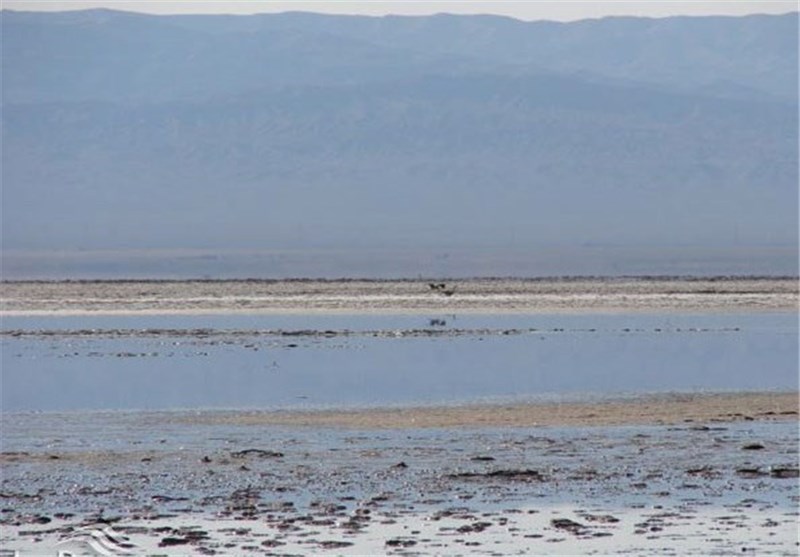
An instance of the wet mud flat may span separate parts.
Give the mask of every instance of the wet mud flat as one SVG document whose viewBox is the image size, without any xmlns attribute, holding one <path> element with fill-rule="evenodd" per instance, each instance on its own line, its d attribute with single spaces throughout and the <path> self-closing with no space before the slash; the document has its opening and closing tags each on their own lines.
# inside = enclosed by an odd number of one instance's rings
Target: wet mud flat
<svg viewBox="0 0 800 557">
<path fill-rule="evenodd" d="M 712 404 L 714 413 L 676 414 L 669 420 L 653 420 L 644 413 L 612 425 L 591 425 L 598 408 L 586 403 L 582 423 L 507 426 L 447 425 L 446 421 L 427 420 L 428 427 L 347 425 L 333 420 L 304 425 L 301 420 L 284 424 L 252 419 L 253 413 L 209 411 L 25 413 L 3 414 L 2 484 L 0 488 L 0 548 L 32 555 L 50 554 L 101 537 L 121 551 L 152 555 L 477 554 L 797 554 L 798 506 L 797 392 L 779 395 L 738 395 L 738 412 L 717 406 L 712 397 L 696 396 L 693 405 Z M 773 396 L 772 410 L 762 406 L 765 397 Z M 639 402 L 657 406 L 653 398 Z"/>
<path fill-rule="evenodd" d="M 0 313 L 7 315 L 62 314 L 114 314 L 242 312 L 350 312 L 414 313 L 459 312 L 516 312 L 520 313 L 610 311 L 705 311 L 796 310 L 798 306 L 798 283 L 796 277 L 722 277 L 700 278 L 670 277 L 620 278 L 463 279 L 455 280 L 305 280 L 140 281 L 132 280 L 104 281 L 8 281 L 0 283 Z"/>
</svg>

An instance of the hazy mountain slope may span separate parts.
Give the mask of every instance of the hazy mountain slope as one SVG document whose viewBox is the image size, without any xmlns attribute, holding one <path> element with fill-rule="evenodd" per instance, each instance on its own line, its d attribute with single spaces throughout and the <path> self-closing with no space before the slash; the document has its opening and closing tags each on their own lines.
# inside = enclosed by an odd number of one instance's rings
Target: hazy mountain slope
<svg viewBox="0 0 800 557">
<path fill-rule="evenodd" d="M 782 50 L 797 30 L 786 28 L 792 17 L 628 19 L 562 24 L 531 24 L 493 17 L 355 18 L 296 14 L 244 17 L 156 17 L 101 11 L 57 14 L 3 14 L 3 240 L 5 249 L 135 248 L 144 247 L 283 248 L 385 246 L 519 246 L 545 244 L 725 245 L 795 243 L 797 227 L 797 106 L 785 89 L 785 61 L 797 53 Z M 669 56 L 669 42 L 681 39 L 692 45 L 694 57 Z M 713 84 L 733 80 L 737 88 L 720 97 Z M 627 50 L 631 59 L 626 66 L 614 58 Z M 579 64 L 582 53 L 599 52 Z"/>
<path fill-rule="evenodd" d="M 798 62 L 797 35 L 798 13 L 781 16 L 719 17 L 680 17 L 656 19 L 616 17 L 567 23 L 545 22 L 525 22 L 498 16 L 456 16 L 444 14 L 425 18 L 405 17 L 372 18 L 368 17 L 335 17 L 301 13 L 290 13 L 277 16 L 262 16 L 249 23 L 251 31 L 266 32 L 289 28 L 309 33 L 318 32 L 341 33 L 380 45 L 427 54 L 457 54 L 496 65 L 506 65 L 518 72 L 536 69 L 597 74 L 619 79 L 652 83 L 682 89 L 712 89 L 717 93 L 735 95 L 758 91 L 793 99 L 797 94 L 796 70 Z M 196 28 L 202 25 L 202 19 L 179 19 L 174 23 Z M 236 22 L 229 20 L 230 30 L 236 29 Z"/>
<path fill-rule="evenodd" d="M 500 69 L 505 73 L 524 74 L 543 70 L 589 74 L 686 90 L 705 89 L 730 96 L 768 94 L 792 100 L 797 96 L 797 14 L 770 16 L 643 19 L 639 18 L 611 18 L 570 23 L 524 22 L 495 16 L 363 17 L 294 13 L 253 16 L 152 16 L 103 10 L 49 14 L 3 12 L 4 94 L 7 102 L 31 100 L 150 100 L 226 94 L 259 87 L 304 83 L 353 83 L 448 71 Z"/>
<path fill-rule="evenodd" d="M 279 25 L 251 32 L 212 32 L 187 28 L 177 24 L 180 18 L 146 16 L 138 14 L 94 10 L 85 12 L 46 15 L 3 12 L 3 65 L 5 102 L 77 100 L 102 100 L 120 102 L 143 102 L 206 98 L 235 94 L 261 88 L 278 88 L 303 84 L 334 85 L 456 70 L 469 61 L 468 57 L 433 54 L 421 54 L 379 45 L 342 34 L 300 29 Z M 216 16 L 208 16 L 212 27 Z"/>
</svg>

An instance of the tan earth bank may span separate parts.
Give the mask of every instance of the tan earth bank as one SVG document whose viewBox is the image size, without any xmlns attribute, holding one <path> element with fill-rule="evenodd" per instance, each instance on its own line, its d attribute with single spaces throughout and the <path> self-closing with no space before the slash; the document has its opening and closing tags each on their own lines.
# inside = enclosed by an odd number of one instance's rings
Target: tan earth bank
<svg viewBox="0 0 800 557">
<path fill-rule="evenodd" d="M 627 400 L 605 400 L 594 402 L 496 404 L 387 408 L 359 410 L 281 411 L 247 411 L 208 413 L 190 416 L 191 423 L 243 425 L 327 426 L 363 429 L 382 428 L 470 427 L 589 426 L 638 425 L 660 425 L 693 422 L 725 422 L 749 420 L 774 420 L 797 419 L 800 400 L 797 392 L 774 392 L 770 393 L 697 393 L 638 396 Z"/>
<path fill-rule="evenodd" d="M 652 311 L 798 311 L 798 278 L 594 278 L 415 280 L 236 280 L 214 281 L 114 281 L 0 282 L 0 315 L 53 314 L 209 313 L 302 313 L 315 312 L 364 313 L 456 313 L 460 312 L 513 313 Z"/>
</svg>

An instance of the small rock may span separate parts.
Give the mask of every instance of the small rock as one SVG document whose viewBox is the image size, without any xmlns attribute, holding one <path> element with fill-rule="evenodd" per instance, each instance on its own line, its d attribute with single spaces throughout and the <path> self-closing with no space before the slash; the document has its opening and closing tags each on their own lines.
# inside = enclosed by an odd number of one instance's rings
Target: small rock
<svg viewBox="0 0 800 557">
<path fill-rule="evenodd" d="M 179 537 L 173 537 L 169 536 L 162 539 L 159 543 L 159 547 L 165 547 L 179 545 L 184 545 L 189 543 L 189 538 Z"/>
<path fill-rule="evenodd" d="M 713 467 L 707 465 L 700 467 L 686 470 L 687 475 L 698 476 L 709 479 L 719 476 L 719 472 L 715 471 Z"/>
<path fill-rule="evenodd" d="M 551 519 L 551 525 L 555 528 L 568 531 L 573 534 L 577 534 L 581 533 L 585 531 L 585 526 L 579 523 L 569 519 L 561 518 Z"/>
<path fill-rule="evenodd" d="M 460 533 L 478 533 L 482 532 L 491 526 L 493 526 L 491 522 L 480 521 L 474 523 L 462 525 L 456 531 Z"/>
<path fill-rule="evenodd" d="M 410 547 L 415 545 L 418 543 L 414 540 L 405 538 L 393 538 L 395 539 L 390 539 L 385 542 L 385 545 L 391 547 L 403 547 L 401 548 Z"/>
<path fill-rule="evenodd" d="M 250 456 L 254 456 L 262 458 L 280 458 L 284 457 L 284 453 L 276 451 L 267 450 L 259 449 L 243 449 L 245 450 L 231 452 L 231 458 L 244 458 Z"/>
<path fill-rule="evenodd" d="M 544 477 L 539 471 L 530 469 L 522 469 L 516 470 L 512 469 L 510 470 L 497 470 L 484 473 L 470 472 L 459 473 L 447 475 L 452 479 L 475 479 L 498 478 L 512 480 L 531 481 L 529 480 L 544 481 Z"/>
<path fill-rule="evenodd" d="M 782 467 L 773 467 L 770 474 L 773 478 L 783 479 L 787 479 L 796 478 L 800 477 L 800 471 L 798 468 Z"/>
<path fill-rule="evenodd" d="M 353 545 L 352 542 L 332 540 L 325 541 L 319 542 L 320 547 L 327 549 L 335 549 L 347 547 Z"/>
<path fill-rule="evenodd" d="M 743 478 L 751 479 L 766 476 L 767 472 L 763 471 L 758 468 L 740 468 L 736 470 L 736 474 Z"/>
</svg>

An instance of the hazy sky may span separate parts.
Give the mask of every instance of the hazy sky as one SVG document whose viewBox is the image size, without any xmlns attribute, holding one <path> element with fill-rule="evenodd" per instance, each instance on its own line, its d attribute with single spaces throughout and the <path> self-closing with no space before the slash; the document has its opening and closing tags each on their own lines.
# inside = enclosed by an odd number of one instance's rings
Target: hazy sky
<svg viewBox="0 0 800 557">
<path fill-rule="evenodd" d="M 294 11 L 375 15 L 395 14 L 418 15 L 444 12 L 451 13 L 487 13 L 504 15 L 527 20 L 548 19 L 565 21 L 614 15 L 629 15 L 659 17 L 674 15 L 742 15 L 750 13 L 784 13 L 798 10 L 798 0 L 772 0 L 758 1 L 736 0 L 713 0 L 707 1 L 689 0 L 604 1 L 538 0 L 501 0 L 470 2 L 451 0 L 428 1 L 408 0 L 369 0 L 357 2 L 341 0 L 309 1 L 301 0 L 232 0 L 228 1 L 208 0 L 104 0 L 82 1 L 42 0 L 2 0 L 3 8 L 18 10 L 71 10 L 103 7 L 123 10 L 165 14 L 172 13 L 235 13 L 240 14 Z"/>
</svg>

